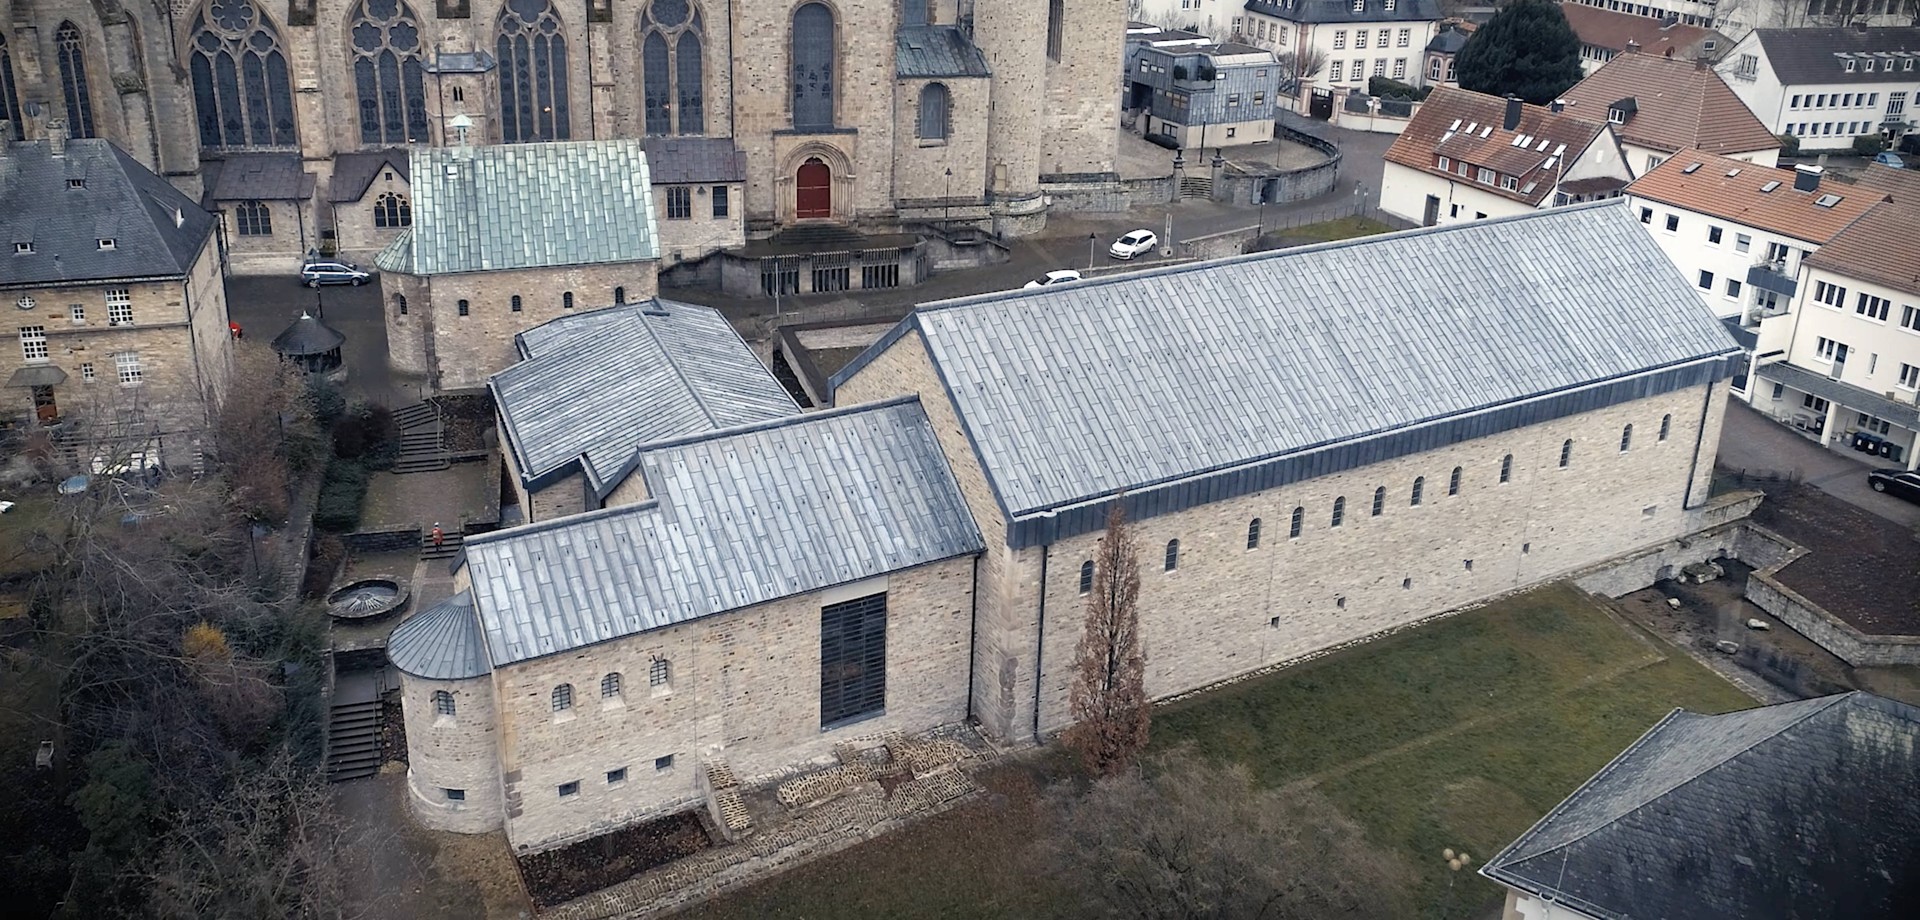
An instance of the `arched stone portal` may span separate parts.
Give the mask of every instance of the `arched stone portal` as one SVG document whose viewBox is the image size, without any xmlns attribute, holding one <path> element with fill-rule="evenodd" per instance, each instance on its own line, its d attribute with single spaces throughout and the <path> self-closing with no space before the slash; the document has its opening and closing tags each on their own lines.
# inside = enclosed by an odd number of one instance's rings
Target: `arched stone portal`
<svg viewBox="0 0 1920 920">
<path fill-rule="evenodd" d="M 828 219 L 832 217 L 832 170 L 820 157 L 809 157 L 799 167 L 796 173 L 796 208 L 795 215 L 797 219 Z"/>
</svg>

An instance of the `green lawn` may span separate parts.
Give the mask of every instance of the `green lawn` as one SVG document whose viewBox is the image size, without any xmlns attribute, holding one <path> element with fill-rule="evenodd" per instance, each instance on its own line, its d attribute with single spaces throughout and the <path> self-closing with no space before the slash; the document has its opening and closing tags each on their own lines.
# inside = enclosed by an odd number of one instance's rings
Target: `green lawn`
<svg viewBox="0 0 1920 920">
<path fill-rule="evenodd" d="M 1675 706 L 1720 713 L 1754 703 L 1687 657 L 1631 631 L 1572 588 L 1555 586 L 1163 708 L 1154 715 L 1155 748 L 1190 745 L 1207 756 L 1245 762 L 1264 784 L 1315 784 L 1364 826 L 1376 841 L 1403 854 L 1420 873 L 1425 917 L 1471 918 L 1500 896 L 1496 887 L 1462 871 L 1450 892 L 1441 848 L 1465 849 L 1479 862 L 1496 852 Z M 996 796 L 791 872 L 693 912 L 694 917 L 921 917 L 1074 916 L 1073 906 L 1025 860 L 1034 822 L 1034 791 L 1046 771 L 1011 767 L 987 779 Z"/>
</svg>

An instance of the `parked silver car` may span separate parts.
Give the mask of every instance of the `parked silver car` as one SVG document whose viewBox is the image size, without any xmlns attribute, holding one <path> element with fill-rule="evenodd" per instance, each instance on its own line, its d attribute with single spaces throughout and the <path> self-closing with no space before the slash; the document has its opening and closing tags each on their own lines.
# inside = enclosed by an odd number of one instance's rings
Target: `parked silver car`
<svg viewBox="0 0 1920 920">
<path fill-rule="evenodd" d="M 373 275 L 352 263 L 337 261 L 309 261 L 301 268 L 301 279 L 306 286 L 315 288 L 325 285 L 348 284 L 358 286 L 368 282 Z"/>
</svg>

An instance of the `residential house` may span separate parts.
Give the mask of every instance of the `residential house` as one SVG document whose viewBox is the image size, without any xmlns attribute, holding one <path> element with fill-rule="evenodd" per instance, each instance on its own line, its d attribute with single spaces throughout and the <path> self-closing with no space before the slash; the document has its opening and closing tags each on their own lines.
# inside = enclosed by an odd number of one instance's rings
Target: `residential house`
<svg viewBox="0 0 1920 920">
<path fill-rule="evenodd" d="M 1159 33 L 1129 36 L 1126 108 L 1145 114 L 1144 133 L 1170 135 L 1179 147 L 1195 148 L 1229 146 L 1270 141 L 1273 137 L 1282 74 L 1273 52 L 1240 43 L 1216 44 L 1193 32 Z"/>
<path fill-rule="evenodd" d="M 1652 18 L 1567 1 L 1560 7 L 1581 44 L 1582 70 L 1589 75 L 1621 54 L 1637 53 L 1686 61 L 1718 58 L 1731 43 L 1726 37 L 1705 27 L 1685 24 L 1676 16 Z"/>
<path fill-rule="evenodd" d="M 575 311 L 646 300 L 656 294 L 659 242 L 646 155 L 639 139 L 418 149 L 411 150 L 412 222 L 378 258 L 391 366 L 402 373 L 423 374 L 435 389 L 477 388 L 516 361 L 515 334 Z"/>
<path fill-rule="evenodd" d="M 1324 99 L 1334 90 L 1366 89 L 1370 77 L 1377 76 L 1420 85 L 1424 49 L 1435 34 L 1442 16 L 1437 0 L 1247 0 L 1241 32 L 1257 43 L 1293 60 L 1318 58 L 1324 66 L 1301 79 L 1302 87 L 1316 88 Z"/>
<path fill-rule="evenodd" d="M 1849 150 L 1860 136 L 1892 140 L 1914 130 L 1915 120 L 1909 106 L 1920 102 L 1920 27 L 1880 28 L 1757 29 L 1737 44 L 1717 67 L 1740 98 L 1774 133 L 1796 137 L 1802 152 Z"/>
<path fill-rule="evenodd" d="M 101 138 L 63 139 L 57 134 L 50 140 L 0 143 L 0 294 L 10 308 L 18 346 L 0 355 L 1 423 L 43 435 L 70 448 L 68 460 L 93 473 L 140 453 L 149 462 L 189 463 L 228 380 L 232 346 L 215 217 L 123 151 Z"/>
<path fill-rule="evenodd" d="M 1508 889 L 1503 918 L 1519 920 L 1610 920 L 1627 917 L 1658 917 L 1670 920 L 1792 920 L 1809 917 L 1891 920 L 1911 916 L 1920 873 L 1911 855 L 1920 820 L 1920 709 L 1861 691 L 1713 715 L 1675 709 L 1480 869 L 1481 874 Z"/>
<path fill-rule="evenodd" d="M 1380 199 L 1382 211 L 1428 226 L 1451 221 L 1515 215 L 1546 207 L 1617 196 L 1634 177 L 1611 128 L 1603 122 L 1586 120 L 1571 113 L 1451 87 L 1440 87 L 1426 100 L 1387 152 Z"/>
<path fill-rule="evenodd" d="M 1448 22 L 1425 47 L 1424 86 L 1458 86 L 1456 63 L 1457 55 L 1472 35 L 1466 24 Z"/>
<path fill-rule="evenodd" d="M 1755 29 L 1801 29 L 1862 24 L 1878 26 L 1911 23 L 1914 8 L 1910 0 L 1566 0 L 1563 7 L 1576 4 L 1662 20 L 1676 19 L 1686 25 L 1711 28 L 1734 40 L 1742 39 Z"/>
<path fill-rule="evenodd" d="M 1130 30 L 1140 23 L 1150 24 L 1174 30 L 1181 30 L 1201 33 L 1216 41 L 1244 41 L 1233 34 L 1234 23 L 1242 18 L 1245 0 L 1129 0 L 1128 16 L 1134 21 L 1128 25 Z"/>
<path fill-rule="evenodd" d="M 1641 52 L 1616 57 L 1562 95 L 1568 112 L 1593 120 L 1604 119 L 1613 126 L 1637 175 L 1651 170 L 1679 150 L 1694 149 L 1768 166 L 1777 164 L 1780 141 L 1749 109 L 1706 62 L 1666 58 Z"/>
</svg>

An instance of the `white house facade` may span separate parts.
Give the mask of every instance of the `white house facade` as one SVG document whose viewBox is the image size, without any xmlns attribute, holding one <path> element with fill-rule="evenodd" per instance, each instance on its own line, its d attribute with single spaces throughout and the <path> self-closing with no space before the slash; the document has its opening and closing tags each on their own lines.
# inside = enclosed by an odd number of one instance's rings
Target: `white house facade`
<svg viewBox="0 0 1920 920">
<path fill-rule="evenodd" d="M 1740 39 L 1756 28 L 1795 29 L 1843 26 L 1858 23 L 1875 26 L 1896 25 L 1912 21 L 1914 10 L 1913 0 L 1593 0 L 1567 0 L 1567 2 L 1657 19 L 1673 18 L 1684 24 L 1712 28 L 1733 39 Z"/>
<path fill-rule="evenodd" d="M 1247 0 L 1238 30 L 1249 42 L 1300 59 L 1318 56 L 1324 66 L 1301 80 L 1302 86 L 1328 90 L 1365 89 L 1371 77 L 1379 76 L 1414 85 L 1424 85 L 1423 65 L 1426 46 L 1435 34 L 1442 16 L 1436 0 Z"/>
<path fill-rule="evenodd" d="M 1736 94 L 1773 133 L 1798 137 L 1801 151 L 1850 150 L 1856 137 L 1875 136 L 1890 141 L 1912 131 L 1916 123 L 1913 107 L 1920 99 L 1920 28 L 1904 28 L 1756 30 L 1742 39 L 1716 67 Z"/>
</svg>

